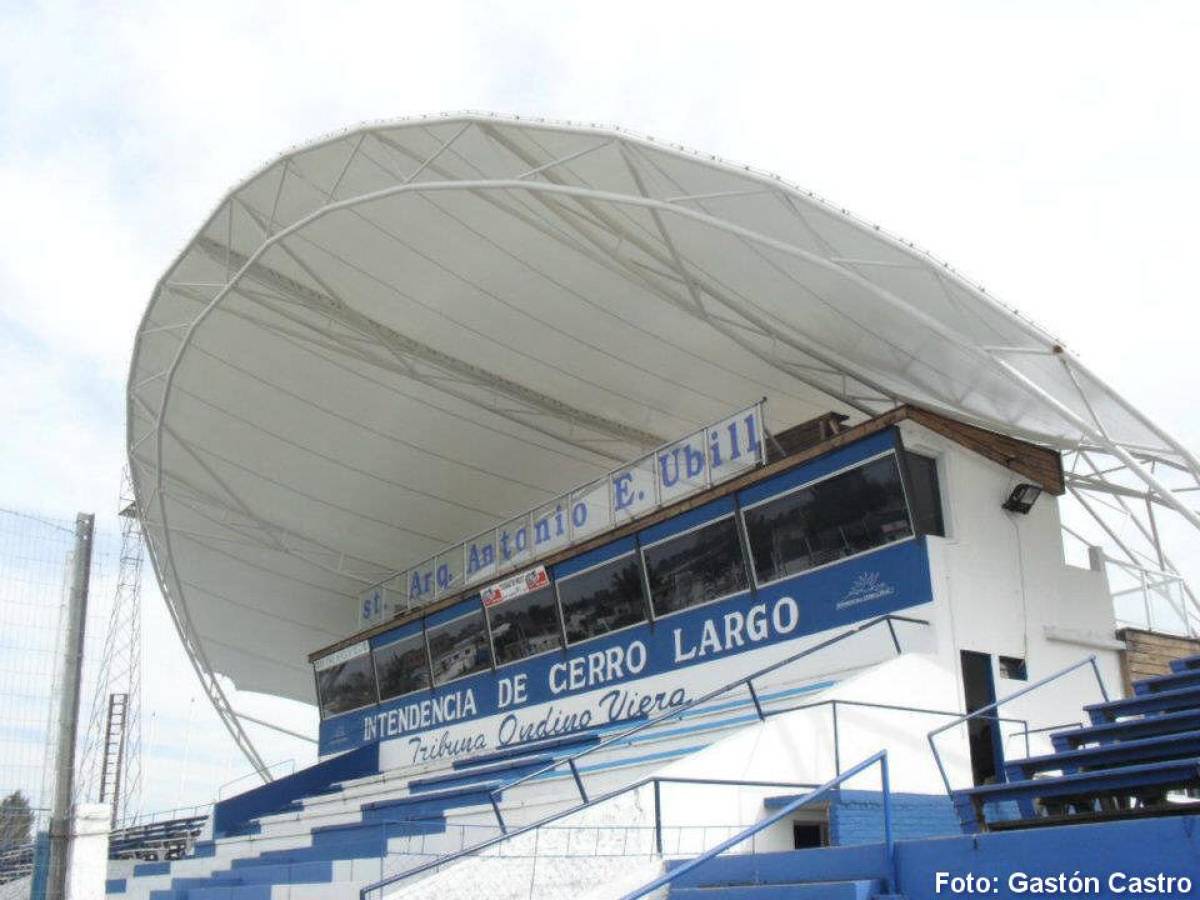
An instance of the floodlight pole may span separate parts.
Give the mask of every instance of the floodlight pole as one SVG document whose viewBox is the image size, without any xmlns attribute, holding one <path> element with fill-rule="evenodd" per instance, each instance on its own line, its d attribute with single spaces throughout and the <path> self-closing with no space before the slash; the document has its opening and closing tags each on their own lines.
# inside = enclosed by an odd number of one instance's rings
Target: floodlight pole
<svg viewBox="0 0 1200 900">
<path fill-rule="evenodd" d="M 71 587 L 68 602 L 68 616 L 61 671 L 62 692 L 59 699 L 55 761 L 56 773 L 50 831 L 50 855 L 46 900 L 63 900 L 66 896 L 66 883 L 72 831 L 72 807 L 79 706 L 94 529 L 94 514 L 79 513 L 76 519 L 75 541 Z"/>
</svg>

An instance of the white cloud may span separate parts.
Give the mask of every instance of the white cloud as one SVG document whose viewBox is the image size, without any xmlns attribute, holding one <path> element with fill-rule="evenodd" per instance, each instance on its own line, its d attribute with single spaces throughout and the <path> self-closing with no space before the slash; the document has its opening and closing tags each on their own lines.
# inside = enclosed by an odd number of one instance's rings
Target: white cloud
<svg viewBox="0 0 1200 900">
<path fill-rule="evenodd" d="M 1191 446 L 1200 446 L 1195 341 L 1192 210 L 1199 208 L 1200 8 L 1188 3 L 1012 3 L 988 7 L 948 3 L 630 3 L 250 4 L 217 1 L 194 4 L 11 4 L 0 10 L 0 409 L 7 425 L 0 465 L 3 503 L 59 511 L 113 508 L 122 456 L 123 377 L 133 331 L 154 281 L 229 186 L 290 145 L 359 121 L 467 107 L 619 124 L 778 172 L 929 248 L 1061 336 L 1097 370 Z M 176 681 L 155 685 L 149 701 L 164 711 L 198 691 L 160 614 L 151 646 Z M 232 748 L 215 723 L 204 718 L 205 753 L 219 762 L 184 791 L 192 798 L 219 784 Z M 311 729 L 311 722 L 281 702 L 242 698 L 250 706 Z M 262 735 L 284 759 L 297 748 Z"/>
</svg>

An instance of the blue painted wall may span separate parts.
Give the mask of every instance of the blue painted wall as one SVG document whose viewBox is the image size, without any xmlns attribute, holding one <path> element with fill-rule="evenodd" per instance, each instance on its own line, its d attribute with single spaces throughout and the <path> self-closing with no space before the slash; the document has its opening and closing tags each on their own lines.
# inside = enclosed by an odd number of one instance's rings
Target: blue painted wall
<svg viewBox="0 0 1200 900">
<path fill-rule="evenodd" d="M 301 798 L 329 791 L 334 783 L 378 773 L 379 767 L 379 744 L 373 743 L 330 759 L 222 801 L 215 804 L 213 814 L 213 837 L 222 837 L 242 831 L 252 819 L 281 810 Z"/>
<path fill-rule="evenodd" d="M 320 726 L 320 754 L 342 752 L 370 741 L 415 734 L 555 701 L 718 660 L 929 602 L 932 596 L 925 538 L 914 537 L 832 564 L 648 622 L 435 687 L 325 719 Z M 738 493 L 738 502 L 755 502 L 896 449 L 896 433 L 888 430 L 843 447 Z M 582 672 L 588 655 L 618 653 L 621 658 L 636 649 L 637 671 L 628 665 L 619 677 L 575 685 L 566 677 L 573 664 Z M 734 645 L 706 651 L 703 646 L 706 633 L 720 634 L 727 615 L 748 617 L 757 605 L 760 634 Z M 732 511 L 733 500 L 725 497 L 646 530 L 647 539 L 655 539 Z M 627 538 L 552 566 L 554 580 L 634 547 L 634 538 Z M 480 608 L 477 595 L 429 616 L 431 625 Z M 523 700 L 510 705 L 501 704 L 497 682 L 503 678 L 523 681 Z M 379 647 L 418 630 L 416 622 L 370 639 L 372 647 Z M 597 727 L 626 717 L 626 710 L 615 715 L 602 713 L 599 718 L 572 727 Z M 688 699 L 686 678 L 679 679 L 680 703 Z"/>
<path fill-rule="evenodd" d="M 1014 877 L 1037 878 L 1078 875 L 1097 879 L 1097 890 L 1056 892 L 1066 896 L 1121 897 L 1137 894 L 1159 897 L 1195 896 L 1200 884 L 1200 816 L 1171 816 L 1160 818 L 1047 828 L 901 843 L 896 848 L 901 893 L 911 899 L 937 896 L 937 872 L 989 880 L 973 893 L 1000 898 L 1021 897 L 1054 891 L 1028 889 L 1010 880 Z M 1128 877 L 1147 878 L 1161 875 L 1184 876 L 1192 880 L 1192 892 L 1129 890 Z M 1115 872 L 1123 874 L 1116 887 L 1108 882 Z M 939 896 L 954 896 L 945 886 Z"/>
<path fill-rule="evenodd" d="M 829 804 L 829 842 L 836 846 L 877 843 L 881 840 L 883 832 L 883 813 L 882 794 L 877 791 L 841 790 Z M 961 828 L 951 800 L 946 794 L 936 795 L 908 793 L 892 793 L 892 803 L 894 835 L 896 839 L 913 839 L 959 835 Z"/>
</svg>

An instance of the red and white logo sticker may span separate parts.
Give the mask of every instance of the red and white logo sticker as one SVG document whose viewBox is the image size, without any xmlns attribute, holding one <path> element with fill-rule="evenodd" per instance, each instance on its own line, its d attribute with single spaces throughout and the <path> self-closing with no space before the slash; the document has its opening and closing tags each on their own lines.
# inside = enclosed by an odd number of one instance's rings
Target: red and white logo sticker
<svg viewBox="0 0 1200 900">
<path fill-rule="evenodd" d="M 549 585 L 549 579 L 548 574 L 544 566 L 538 566 L 488 586 L 481 591 L 482 604 L 487 607 L 533 592 Z"/>
</svg>

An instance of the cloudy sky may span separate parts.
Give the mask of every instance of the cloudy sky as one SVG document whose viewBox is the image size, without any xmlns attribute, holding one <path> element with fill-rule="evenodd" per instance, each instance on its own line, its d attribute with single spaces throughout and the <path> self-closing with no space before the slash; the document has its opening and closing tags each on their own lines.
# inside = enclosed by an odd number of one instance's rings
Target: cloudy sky
<svg viewBox="0 0 1200 900">
<path fill-rule="evenodd" d="M 42 4 L 0 0 L 0 417 L 0 505 L 66 517 L 84 508 L 112 518 L 122 465 L 124 380 L 134 329 L 155 280 L 230 185 L 291 145 L 357 122 L 462 108 L 617 124 L 779 173 L 934 252 L 1063 338 L 1087 363 L 1191 447 L 1200 448 L 1196 352 L 1195 210 L 1200 209 L 1200 6 L 1194 3 L 1017 2 L 665 3 L 286 3 Z M 153 591 L 147 613 L 155 678 L 156 753 L 188 761 L 154 789 L 154 803 L 204 801 L 221 781 L 245 771 L 198 696 Z M 241 697 L 242 706 L 309 729 L 312 714 L 259 698 Z M 256 731 L 268 759 L 305 758 L 307 745 Z"/>
</svg>

